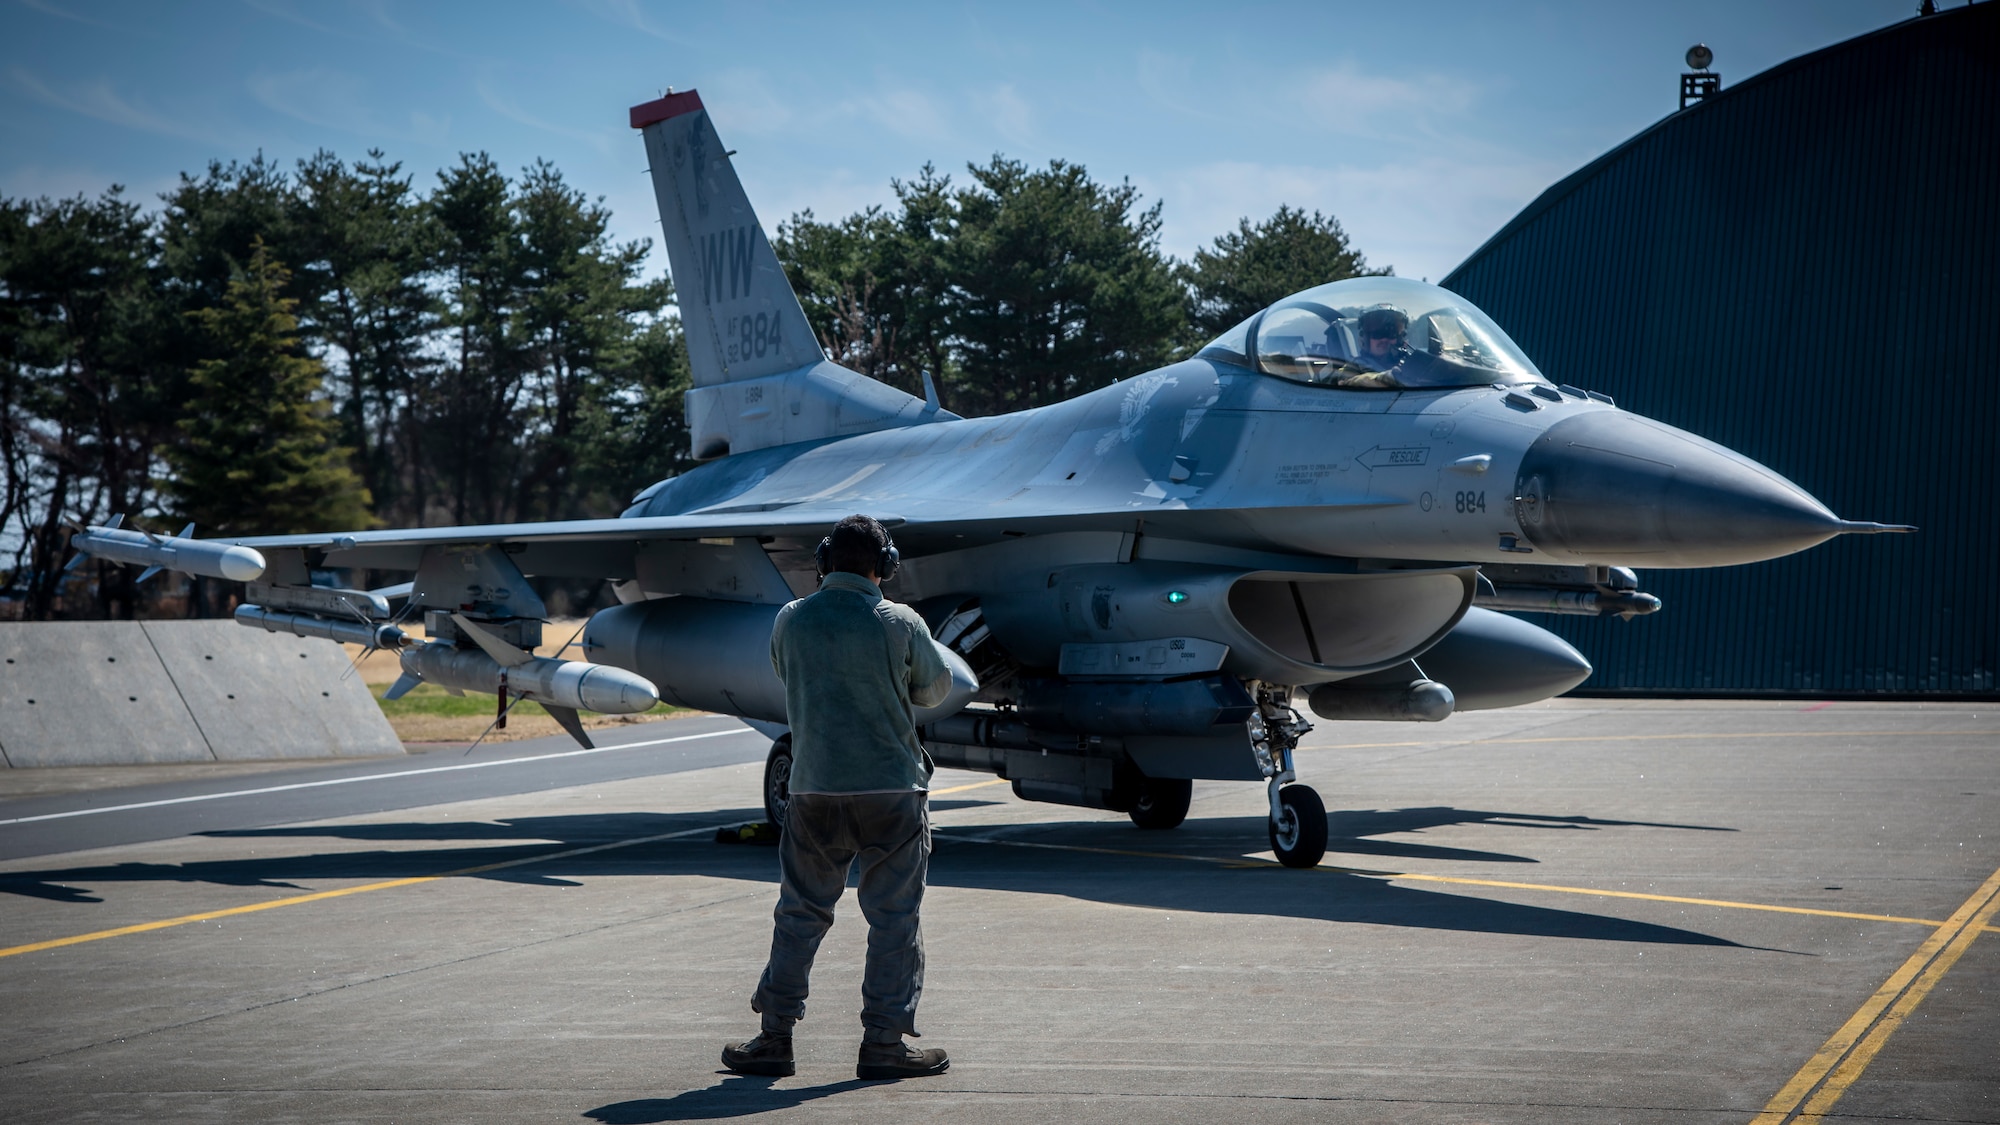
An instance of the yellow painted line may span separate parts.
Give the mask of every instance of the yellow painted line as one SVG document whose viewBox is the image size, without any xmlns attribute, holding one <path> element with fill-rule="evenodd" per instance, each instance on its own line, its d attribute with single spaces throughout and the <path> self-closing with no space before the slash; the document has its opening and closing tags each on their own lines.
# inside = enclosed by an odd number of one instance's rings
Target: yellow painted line
<svg viewBox="0 0 2000 1125">
<path fill-rule="evenodd" d="M 2000 908 L 2000 870 L 1996 870 L 1883 984 L 1840 1029 L 1836 1031 L 1752 1121 L 1752 1125 L 1777 1125 L 1783 1121 L 1820 1121 L 1881 1050 L 1889 1038 L 1952 967 Z"/>
<path fill-rule="evenodd" d="M 0 957 L 23 954 L 265 910 L 432 881 L 443 876 L 423 876 L 368 884 L 171 918 L 0 949 Z"/>
<path fill-rule="evenodd" d="M 681 831 L 553 852 L 428 875 L 378 882 L 198 913 L 0 949 L 1 958 L 272 909 L 430 882 L 452 877 L 465 876 L 716 831 L 715 825 Z"/>
<path fill-rule="evenodd" d="M 934 790 L 929 793 L 931 797 L 967 791 L 988 786 L 1008 783 L 1007 779 L 995 778 L 984 781 L 965 784 L 940 790 Z"/>
<path fill-rule="evenodd" d="M 1896 733 L 1887 731 L 1839 730 L 1831 731 L 1739 732 L 1700 732 L 1665 734 L 1558 736 L 1456 740 L 1337 744 L 1306 747 L 1300 749 L 1324 751 L 1360 749 L 1499 745 L 1522 745 L 1552 743 L 1697 740 L 1710 739 L 1766 739 L 1864 737 Z M 1914 732 L 1925 737 L 2000 735 L 2000 730 L 1943 730 Z"/>
<path fill-rule="evenodd" d="M 1762 732 L 1708 732 L 1597 736 L 1570 736 L 1479 740 L 1473 745 L 1614 741 L 1649 741 L 1715 739 L 1760 739 L 1866 737 L 1899 733 L 1888 731 L 1839 730 L 1834 731 Z M 1922 737 L 2000 735 L 1997 730 L 1946 730 L 1907 732 Z"/>
<path fill-rule="evenodd" d="M 1679 904 L 1937 927 L 1948 924 L 1934 920 L 1898 916 L 1614 890 L 1595 888 L 1410 873 L 1322 864 L 1314 870 L 1382 879 L 1386 881 L 1418 881 L 1675 903 Z M 1283 866 L 1274 861 L 1247 857 L 1215 857 L 1181 853 L 1133 850 L 1013 840 L 948 833 L 939 833 L 947 838 L 1002 846 L 1197 862 L 1237 869 Z"/>
<path fill-rule="evenodd" d="M 1664 902 L 1722 908 L 1796 914 L 1937 927 L 1944 924 L 1934 920 L 1877 914 L 1784 906 L 1779 905 L 1555 885 L 1418 874 L 1394 874 L 1389 879 L 1462 884 Z"/>
</svg>

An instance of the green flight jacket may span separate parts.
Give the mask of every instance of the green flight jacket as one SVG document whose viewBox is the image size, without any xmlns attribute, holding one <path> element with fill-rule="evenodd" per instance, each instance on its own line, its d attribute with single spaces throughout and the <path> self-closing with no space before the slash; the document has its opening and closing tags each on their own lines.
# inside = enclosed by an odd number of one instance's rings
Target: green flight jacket
<svg viewBox="0 0 2000 1125">
<path fill-rule="evenodd" d="M 912 609 L 884 598 L 876 584 L 851 572 L 835 572 L 827 576 L 818 592 L 785 605 L 776 618 L 770 643 L 773 666 L 784 685 L 793 756 L 789 785 L 792 793 L 859 793 L 927 790 L 932 767 L 917 738 L 912 707 L 939 704 L 950 691 L 950 675 L 921 617 Z"/>
</svg>

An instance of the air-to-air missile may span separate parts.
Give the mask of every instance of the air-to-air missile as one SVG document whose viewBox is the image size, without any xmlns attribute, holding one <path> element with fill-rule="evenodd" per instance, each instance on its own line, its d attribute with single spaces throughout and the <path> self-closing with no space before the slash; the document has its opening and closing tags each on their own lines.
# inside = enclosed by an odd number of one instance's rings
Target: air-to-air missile
<svg viewBox="0 0 2000 1125">
<path fill-rule="evenodd" d="M 73 535 L 71 544 L 79 553 L 68 565 L 72 568 L 86 556 L 147 568 L 137 581 L 144 582 L 165 568 L 197 576 L 247 582 L 263 575 L 266 565 L 264 557 L 255 549 L 216 542 L 202 542 L 192 538 L 195 524 L 189 523 L 178 536 L 159 536 L 139 530 L 120 529 L 124 518 L 119 514 L 106 525 L 90 527 Z"/>
<path fill-rule="evenodd" d="M 652 709 L 660 700 L 655 684 L 631 671 L 600 664 L 538 656 L 508 644 L 503 638 L 460 614 L 449 615 L 462 637 L 471 639 L 477 647 L 463 647 L 442 639 L 403 649 L 400 658 L 403 673 L 383 698 L 396 700 L 423 681 L 454 691 L 470 691 L 499 696 L 503 706 L 508 695 L 535 700 L 586 747 L 591 745 L 575 713 L 581 709 L 608 714 L 638 714 Z"/>
</svg>

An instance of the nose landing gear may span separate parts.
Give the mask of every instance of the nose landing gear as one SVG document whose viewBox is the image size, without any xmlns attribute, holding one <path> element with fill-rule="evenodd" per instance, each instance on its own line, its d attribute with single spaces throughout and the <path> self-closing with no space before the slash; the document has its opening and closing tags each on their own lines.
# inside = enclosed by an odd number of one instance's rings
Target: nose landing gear
<svg viewBox="0 0 2000 1125">
<path fill-rule="evenodd" d="M 1296 784 L 1293 751 L 1300 737 L 1312 728 L 1290 705 L 1290 688 L 1258 684 L 1255 691 L 1258 706 L 1250 721 L 1252 749 L 1266 776 L 1269 802 L 1268 837 L 1279 863 L 1292 868 L 1313 868 L 1324 858 L 1328 840 L 1328 822 L 1323 801 L 1312 787 Z"/>
</svg>

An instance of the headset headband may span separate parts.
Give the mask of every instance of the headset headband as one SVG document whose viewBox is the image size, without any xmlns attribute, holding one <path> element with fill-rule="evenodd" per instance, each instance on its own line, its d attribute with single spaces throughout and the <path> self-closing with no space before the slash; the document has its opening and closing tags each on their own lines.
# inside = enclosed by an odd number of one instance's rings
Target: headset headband
<svg viewBox="0 0 2000 1125">
<path fill-rule="evenodd" d="M 883 535 L 890 540 L 878 553 L 875 569 L 878 583 L 885 583 L 894 577 L 900 562 L 900 554 L 886 528 Z M 814 560 L 817 577 L 823 581 L 832 570 L 832 540 L 829 534 L 821 540 L 814 552 Z"/>
</svg>

